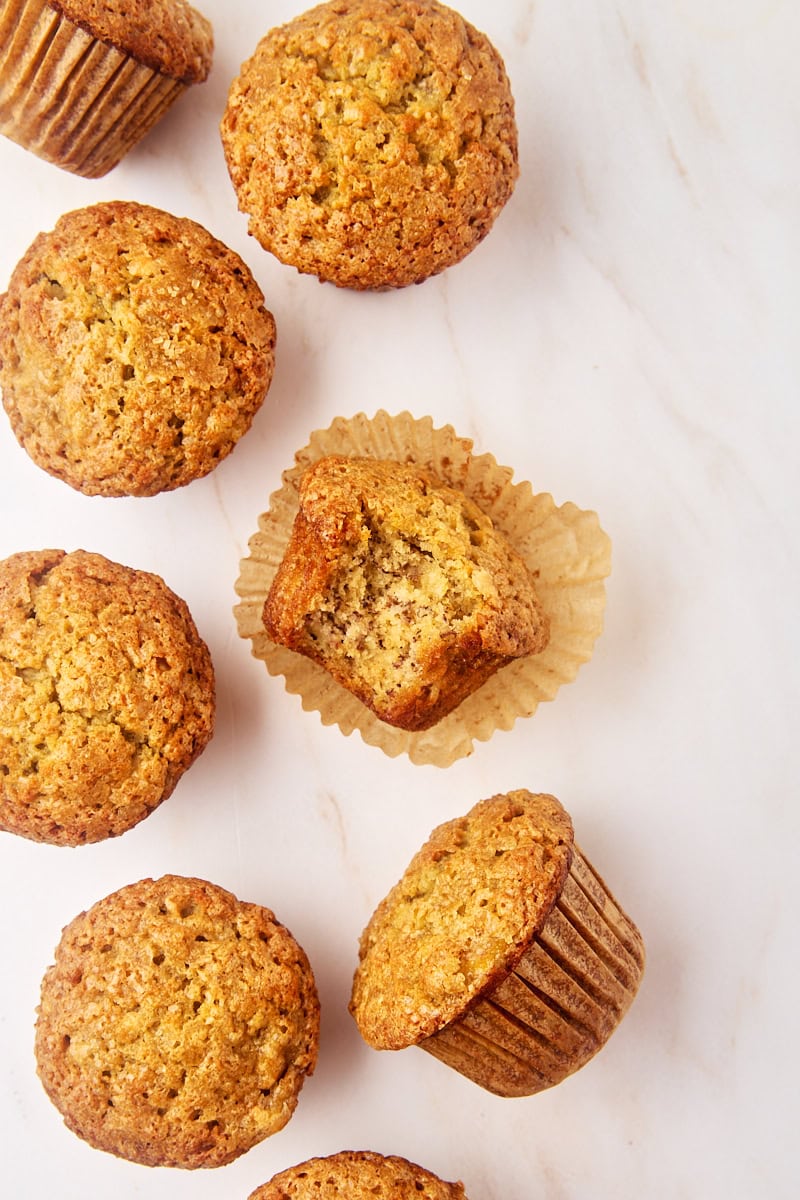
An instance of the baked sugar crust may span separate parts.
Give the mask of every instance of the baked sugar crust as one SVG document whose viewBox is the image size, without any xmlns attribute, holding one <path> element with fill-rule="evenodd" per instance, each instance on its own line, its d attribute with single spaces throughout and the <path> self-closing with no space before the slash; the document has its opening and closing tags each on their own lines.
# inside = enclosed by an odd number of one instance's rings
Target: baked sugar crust
<svg viewBox="0 0 800 1200">
<path fill-rule="evenodd" d="M 569 870 L 574 837 L 570 818 L 555 797 L 518 790 L 479 802 L 463 817 L 441 824 L 411 861 L 401 879 L 378 906 L 361 937 L 358 966 L 354 978 L 350 1009 L 366 1042 L 378 1049 L 399 1049 L 421 1042 L 461 1016 L 478 997 L 490 991 L 512 970 L 550 914 Z"/>
<path fill-rule="evenodd" d="M 326 1157 L 315 1157 L 281 1172 L 251 1193 L 249 1200 L 372 1200 L 466 1200 L 462 1184 L 443 1181 L 431 1172 L 399 1156 L 387 1156 L 368 1151 L 342 1151 Z"/>
<path fill-rule="evenodd" d="M 232 85 L 221 129 L 228 167 L 241 209 L 250 216 L 250 233 L 282 261 L 337 285 L 357 289 L 399 287 L 419 282 L 463 259 L 485 236 L 513 191 L 518 173 L 517 134 L 511 90 L 501 57 L 488 39 L 453 10 L 433 0 L 332 0 L 267 33 Z"/>
<path fill-rule="evenodd" d="M 74 846 L 120 835 L 150 814 L 172 791 L 213 735 L 215 710 L 214 672 L 209 652 L 197 630 L 186 604 L 156 575 L 117 564 L 99 555 L 80 551 L 48 550 L 18 553 L 0 562 L 0 828 L 37 841 Z"/>
<path fill-rule="evenodd" d="M 70 1129 L 96 1148 L 145 1165 L 196 1168 L 223 1166 L 284 1126 L 293 1114 L 302 1084 L 315 1067 L 318 1043 L 319 1007 L 311 968 L 301 947 L 268 908 L 240 901 L 228 891 L 203 880 L 170 875 L 129 885 L 102 900 L 68 924 L 43 981 L 34 1048 L 40 1080 Z"/>
<path fill-rule="evenodd" d="M 49 7 L 98 39 L 133 57 L 139 62 L 162 74 L 189 84 L 203 82 L 209 74 L 213 52 L 213 34 L 211 24 L 203 15 L 183 0 L 48 0 Z"/>
<path fill-rule="evenodd" d="M 275 322 L 251 273 L 238 256 L 196 222 L 133 202 L 112 201 L 64 214 L 51 232 L 40 234 L 14 270 L 7 292 L 0 299 L 0 384 L 5 408 L 18 441 L 38 466 L 87 495 L 148 496 L 179 487 L 211 472 L 248 430 L 268 391 L 274 368 Z"/>
</svg>

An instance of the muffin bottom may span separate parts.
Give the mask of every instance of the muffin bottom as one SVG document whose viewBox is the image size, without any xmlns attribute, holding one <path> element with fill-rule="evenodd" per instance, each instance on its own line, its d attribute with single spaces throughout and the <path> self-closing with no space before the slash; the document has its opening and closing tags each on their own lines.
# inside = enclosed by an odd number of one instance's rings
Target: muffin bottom
<svg viewBox="0 0 800 1200">
<path fill-rule="evenodd" d="M 474 1003 L 460 1018 L 417 1045 L 490 1092 L 506 1097 L 528 1096 L 555 1085 L 580 1068 L 602 1048 L 625 1015 L 636 994 L 644 969 L 644 944 L 638 929 L 622 910 L 577 846 L 573 846 L 572 862 L 562 890 L 545 923 L 512 972 L 489 993 Z"/>
<path fill-rule="evenodd" d="M 7 0 L 0 14 L 0 132 L 44 160 L 83 177 L 98 178 L 109 172 L 165 113 L 187 86 L 183 81 L 161 74 L 111 45 L 102 42 L 40 0 Z"/>
</svg>

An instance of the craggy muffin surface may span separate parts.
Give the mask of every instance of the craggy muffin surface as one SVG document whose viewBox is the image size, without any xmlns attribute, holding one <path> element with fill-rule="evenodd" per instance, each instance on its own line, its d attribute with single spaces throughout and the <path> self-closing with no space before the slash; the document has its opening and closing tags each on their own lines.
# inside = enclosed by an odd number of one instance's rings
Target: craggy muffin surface
<svg viewBox="0 0 800 1200">
<path fill-rule="evenodd" d="M 49 6 L 102 41 L 113 46 L 151 68 L 188 84 L 202 82 L 209 75 L 213 50 L 213 34 L 210 22 L 199 12 L 183 0 L 48 0 Z"/>
<path fill-rule="evenodd" d="M 461 1183 L 445 1182 L 425 1169 L 398 1156 L 385 1156 L 367 1151 L 343 1151 L 327 1157 L 313 1158 L 280 1173 L 251 1193 L 249 1200 L 336 1200 L 341 1197 L 351 1200 L 467 1200 Z"/>
<path fill-rule="evenodd" d="M 477 997 L 492 989 L 516 964 L 547 919 L 567 875 L 572 857 L 573 835 L 571 820 L 556 798 L 520 790 L 479 802 L 467 815 L 439 826 L 412 860 L 401 879 L 379 905 L 363 933 L 350 1007 L 364 1039 L 378 1049 L 398 1049 L 420 1042 L 460 1016 Z"/>
<path fill-rule="evenodd" d="M 300 481 L 300 506 L 288 546 L 263 608 L 266 633 L 275 641 L 318 662 L 384 721 L 405 730 L 430 728 L 509 661 L 542 651 L 548 642 L 549 624 L 537 598 L 531 571 L 473 501 L 413 465 L 384 460 L 328 456 L 311 465 Z"/>
<path fill-rule="evenodd" d="M 134 202 L 108 202 L 64 214 L 53 231 L 38 236 L 13 272 L 8 290 L 0 299 L 0 383 L 6 410 L 18 441 L 39 466 L 87 495 L 145 496 L 182 486 L 211 471 L 247 432 L 272 380 L 276 328 L 258 286 L 243 261 L 197 223 Z"/>
<path fill-rule="evenodd" d="M 185 603 L 156 575 L 119 565 L 95 553 L 48 550 L 16 554 L 0 562 L 0 828 L 38 841 L 73 846 L 121 834 L 147 816 L 169 794 L 212 736 L 215 710 L 214 673 L 208 649 L 200 637 Z"/>
<path fill-rule="evenodd" d="M 501 58 L 488 39 L 453 10 L 433 0 L 332 0 L 267 33 L 232 86 L 222 124 L 223 145 L 240 208 L 250 216 L 250 232 L 282 261 L 337 285 L 354 288 L 397 287 L 419 282 L 459 261 L 482 240 L 511 194 L 518 174 L 517 136 L 512 95 Z"/>
<path fill-rule="evenodd" d="M 319 1010 L 312 973 L 303 950 L 267 908 L 238 901 L 231 893 L 200 879 L 169 876 L 132 884 L 103 899 L 67 926 L 43 982 L 35 1042 L 37 1065 L 42 1083 L 70 1129 L 95 1147 L 142 1164 L 191 1168 L 222 1166 L 284 1126 L 293 1113 L 304 1078 L 313 1071 L 317 1055 Z"/>
</svg>

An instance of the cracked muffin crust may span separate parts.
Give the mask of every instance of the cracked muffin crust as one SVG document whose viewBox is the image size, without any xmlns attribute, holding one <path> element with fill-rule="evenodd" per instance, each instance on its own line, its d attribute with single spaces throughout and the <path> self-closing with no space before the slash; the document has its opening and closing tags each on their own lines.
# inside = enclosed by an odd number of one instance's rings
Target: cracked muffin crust
<svg viewBox="0 0 800 1200">
<path fill-rule="evenodd" d="M 475 502 L 410 463 L 331 455 L 309 466 L 300 483 L 300 506 L 287 547 L 264 606 L 264 625 L 269 638 L 319 663 L 383 721 L 398 728 L 415 731 L 431 728 L 508 662 L 544 650 L 548 640 L 549 622 L 539 603 L 532 573 Z"/>
<path fill-rule="evenodd" d="M 184 0 L 46 0 L 49 6 L 102 41 L 116 47 L 162 74 L 189 84 L 203 82 L 210 72 L 213 43 L 211 24 L 203 15 Z"/>
<path fill-rule="evenodd" d="M 134 202 L 108 202 L 64 214 L 53 231 L 39 235 L 13 272 L 7 293 L 0 297 L 0 380 L 3 402 L 18 441 L 38 466 L 87 495 L 148 496 L 184 485 L 212 471 L 246 433 L 268 390 L 274 367 L 275 323 L 245 262 L 197 223 Z"/>
<path fill-rule="evenodd" d="M 212 737 L 215 709 L 214 674 L 209 651 L 199 635 L 187 607 L 158 576 L 114 563 L 102 556 L 81 551 L 46 550 L 16 554 L 0 562 L 0 829 L 41 842 L 74 846 L 120 835 L 143 819 L 166 798 Z"/>
<path fill-rule="evenodd" d="M 281 1128 L 292 1117 L 303 1082 L 314 1070 L 318 1047 L 319 1008 L 313 975 L 304 951 L 269 909 L 240 901 L 228 891 L 200 879 L 168 876 L 131 884 L 101 900 L 67 925 L 42 984 L 35 1039 L 38 1076 L 70 1129 L 97 1148 L 144 1165 L 194 1168 L 223 1166 Z"/>
<path fill-rule="evenodd" d="M 221 130 L 229 172 L 242 210 L 249 215 L 250 233 L 282 261 L 340 286 L 359 289 L 397 287 L 419 282 L 459 261 L 483 239 L 512 192 L 519 171 L 513 100 L 502 60 L 487 38 L 451 9 L 433 0 L 332 0 L 267 33 L 231 88 Z"/>
<path fill-rule="evenodd" d="M 368 1151 L 342 1151 L 326 1157 L 313 1158 L 281 1172 L 251 1193 L 249 1200 L 360 1200 L 466 1200 L 463 1184 L 443 1181 L 428 1170 L 397 1156 L 386 1156 Z"/>
<path fill-rule="evenodd" d="M 365 1040 L 376 1049 L 398 1050 L 415 1044 L 491 1092 L 504 1096 L 528 1096 L 558 1083 L 588 1062 L 605 1044 L 633 1002 L 645 967 L 642 936 L 575 844 L 571 819 L 555 797 L 520 789 L 479 802 L 466 815 L 439 826 L 374 913 L 362 935 L 349 1008 Z"/>
</svg>

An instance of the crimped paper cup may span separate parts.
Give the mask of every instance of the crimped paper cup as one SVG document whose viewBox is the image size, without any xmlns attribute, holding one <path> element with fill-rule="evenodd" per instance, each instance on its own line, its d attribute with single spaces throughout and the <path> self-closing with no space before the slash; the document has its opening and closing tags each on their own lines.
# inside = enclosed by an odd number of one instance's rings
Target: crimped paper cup
<svg viewBox="0 0 800 1200">
<path fill-rule="evenodd" d="M 561 893 L 545 923 L 513 971 L 487 995 L 473 1004 L 463 1016 L 417 1045 L 492 1093 L 507 1097 L 528 1096 L 555 1085 L 584 1065 L 607 1041 L 633 1002 L 644 971 L 645 954 L 642 936 L 577 847 L 573 848 L 572 864 Z"/>
<path fill-rule="evenodd" d="M 43 0 L 7 0 L 0 12 L 0 132 L 43 159 L 81 176 L 96 178 L 109 172 L 161 117 L 187 86 L 185 82 L 159 73 L 112 46 L 104 43 L 53 9 Z"/>
<path fill-rule="evenodd" d="M 309 444 L 295 454 L 296 464 L 284 472 L 282 487 L 271 496 L 269 511 L 259 517 L 258 530 L 249 541 L 249 556 L 242 561 L 235 589 L 241 600 L 234 610 L 240 636 L 251 639 L 253 655 L 263 661 L 271 675 L 284 675 L 286 690 L 301 697 L 304 710 L 318 711 L 324 725 L 337 724 L 346 736 L 357 729 L 365 741 L 392 756 L 406 753 L 412 762 L 445 767 L 472 752 L 474 740 L 485 741 L 498 729 L 510 730 L 517 718 L 532 715 L 541 701 L 553 699 L 561 685 L 574 679 L 581 664 L 587 661 L 602 629 L 605 600 L 605 579 L 610 571 L 611 547 L 596 515 L 569 503 L 557 507 L 549 494 L 534 495 L 529 483 L 512 484 L 512 469 L 500 466 L 490 454 L 473 455 L 471 441 L 457 436 L 450 425 L 435 430 L 431 418 L 416 419 L 407 412 L 392 416 L 381 410 L 372 419 L 361 413 L 350 419 L 337 418 L 328 429 L 313 432 Z M 537 580 L 537 592 L 551 624 L 550 644 L 541 654 L 518 660 L 502 669 L 432 729 L 414 733 L 387 726 L 316 663 L 269 640 L 262 624 L 262 610 L 273 578 L 284 553 L 298 508 L 298 482 L 306 467 L 329 454 L 413 462 L 471 497 L 489 516 L 531 568 Z"/>
</svg>

